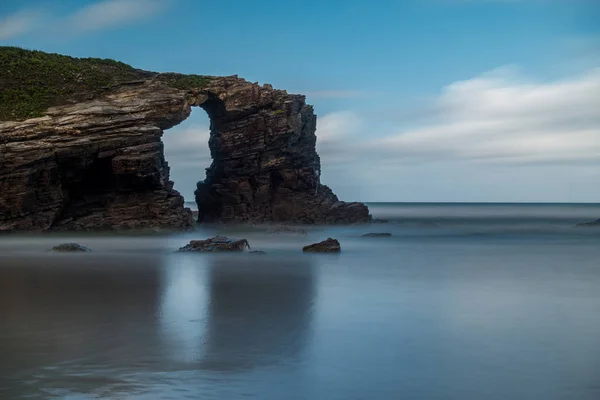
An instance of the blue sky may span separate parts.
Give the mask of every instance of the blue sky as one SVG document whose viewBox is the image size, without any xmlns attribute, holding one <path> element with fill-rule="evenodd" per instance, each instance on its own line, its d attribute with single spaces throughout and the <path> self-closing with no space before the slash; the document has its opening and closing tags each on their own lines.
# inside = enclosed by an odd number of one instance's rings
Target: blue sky
<svg viewBox="0 0 600 400">
<path fill-rule="evenodd" d="M 236 75 L 306 95 L 318 115 L 318 149 L 322 157 L 323 178 L 343 199 L 369 201 L 600 201 L 600 32 L 600 0 L 357 0 L 253 1 L 156 0 L 48 1 L 5 0 L 0 5 L 0 43 L 72 55 L 115 58 L 143 69 L 217 75 Z M 165 134 L 165 147 L 177 188 L 189 199 L 210 160 L 207 150 L 208 119 L 202 110 L 197 109 L 188 120 Z"/>
</svg>

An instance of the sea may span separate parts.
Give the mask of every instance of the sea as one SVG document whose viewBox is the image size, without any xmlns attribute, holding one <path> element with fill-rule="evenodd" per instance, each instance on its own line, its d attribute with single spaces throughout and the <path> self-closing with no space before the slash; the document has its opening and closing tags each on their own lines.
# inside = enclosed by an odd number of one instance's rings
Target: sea
<svg viewBox="0 0 600 400">
<path fill-rule="evenodd" d="M 575 226 L 600 218 L 600 204 L 369 203 L 373 217 L 388 222 L 351 226 L 307 226 L 307 234 L 272 234 L 263 226 L 199 226 L 196 231 L 176 234 L 49 234 L 0 236 L 0 399 L 225 399 L 293 399 L 596 400 L 600 399 L 600 229 Z M 246 239 L 257 253 L 216 254 L 175 252 L 193 239 L 203 239 L 217 234 Z M 330 237 L 338 239 L 342 249 L 340 254 L 304 254 L 301 247 Z M 76 242 L 92 249 L 90 253 L 70 254 L 48 253 L 48 248 L 63 242 Z M 391 233 L 390 237 L 362 237 L 368 233 Z"/>
</svg>

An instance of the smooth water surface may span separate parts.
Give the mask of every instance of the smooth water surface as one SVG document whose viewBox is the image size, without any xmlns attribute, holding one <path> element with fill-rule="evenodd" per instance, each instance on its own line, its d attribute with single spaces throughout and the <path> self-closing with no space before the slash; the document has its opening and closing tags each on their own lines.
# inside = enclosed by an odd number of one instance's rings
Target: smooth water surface
<svg viewBox="0 0 600 400">
<path fill-rule="evenodd" d="M 599 205 L 512 206 L 508 205 L 371 205 L 375 217 L 391 219 L 389 223 L 350 227 L 311 227 L 308 236 L 268 235 L 257 227 L 219 229 L 219 233 L 248 238 L 253 248 L 268 254 L 194 254 L 173 252 L 192 238 L 205 238 L 217 232 L 215 228 L 182 235 L 160 236 L 0 236 L 0 399 L 443 399 L 600 399 L 600 230 L 572 227 L 575 223 L 600 218 Z M 302 254 L 301 246 L 332 236 L 340 240 L 343 252 L 338 255 Z M 86 254 L 50 254 L 45 251 L 56 244 L 73 240 L 94 250 Z M 391 232 L 392 238 L 361 238 L 366 232 Z"/>
</svg>

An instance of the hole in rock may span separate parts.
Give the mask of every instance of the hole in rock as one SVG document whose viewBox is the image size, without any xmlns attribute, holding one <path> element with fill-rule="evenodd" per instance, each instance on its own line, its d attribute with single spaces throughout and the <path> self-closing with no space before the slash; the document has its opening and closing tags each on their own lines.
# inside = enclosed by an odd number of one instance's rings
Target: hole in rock
<svg viewBox="0 0 600 400">
<path fill-rule="evenodd" d="M 194 193 L 198 181 L 204 180 L 206 176 L 206 170 L 211 164 L 212 160 L 208 144 L 210 136 L 210 120 L 206 112 L 199 107 L 193 107 L 191 115 L 184 121 L 178 125 L 164 132 L 162 139 L 164 146 L 165 157 L 170 169 L 170 180 L 174 182 L 174 188 L 185 198 L 185 206 L 195 211 L 198 209 Z"/>
</svg>

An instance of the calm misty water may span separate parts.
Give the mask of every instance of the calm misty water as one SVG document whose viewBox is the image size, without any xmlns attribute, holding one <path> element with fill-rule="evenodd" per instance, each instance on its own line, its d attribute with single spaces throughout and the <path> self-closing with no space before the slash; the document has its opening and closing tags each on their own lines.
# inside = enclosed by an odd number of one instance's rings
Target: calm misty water
<svg viewBox="0 0 600 400">
<path fill-rule="evenodd" d="M 267 255 L 209 255 L 172 252 L 192 238 L 204 238 L 218 231 L 206 228 L 195 233 L 166 236 L 0 236 L 0 398 L 79 399 L 474 399 L 600 399 L 600 229 L 572 228 L 575 223 L 600 218 L 600 205 L 525 205 L 371 204 L 375 217 L 390 219 L 390 223 L 356 227 L 312 227 L 308 236 L 269 236 L 258 228 L 226 228 L 217 232 L 248 239 L 254 249 L 266 250 Z M 338 238 L 343 246 L 341 255 L 302 255 L 301 246 L 330 236 Z M 46 254 L 45 249 L 64 241 L 76 241 L 93 249 L 89 254 Z M 391 238 L 360 238 L 366 232 L 392 232 Z"/>
</svg>

